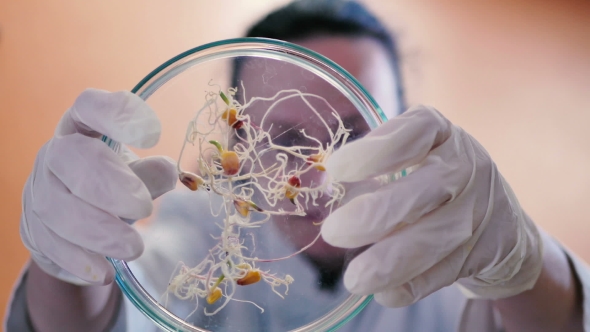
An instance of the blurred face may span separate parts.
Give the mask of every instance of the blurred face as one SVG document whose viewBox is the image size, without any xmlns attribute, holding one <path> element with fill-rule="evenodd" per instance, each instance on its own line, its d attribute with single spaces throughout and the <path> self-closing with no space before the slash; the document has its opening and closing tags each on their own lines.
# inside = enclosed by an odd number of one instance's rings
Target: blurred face
<svg viewBox="0 0 590 332">
<path fill-rule="evenodd" d="M 271 60 L 266 60 L 262 63 L 246 63 L 243 67 L 240 75 L 245 87 L 246 99 L 253 97 L 271 97 L 283 89 L 294 89 L 316 95 L 322 98 L 295 98 L 283 101 L 273 107 L 271 102 L 253 104 L 248 110 L 252 121 L 270 133 L 274 143 L 283 146 L 304 146 L 315 147 L 330 144 L 330 132 L 336 131 L 337 119 L 331 114 L 335 109 L 347 129 L 351 130 L 348 141 L 362 137 L 369 131 L 369 127 L 353 105 L 334 88 L 322 79 L 293 65 L 281 63 Z M 388 118 L 395 116 L 398 109 L 397 86 L 386 51 L 379 43 L 369 38 L 331 37 L 319 37 L 294 42 L 323 55 L 340 65 L 359 81 L 377 101 Z M 306 216 L 274 217 L 273 222 L 291 243 L 297 248 L 302 248 L 311 242 L 320 231 L 320 226 L 313 224 L 322 221 L 329 213 L 322 207 L 329 196 L 325 196 L 319 199 L 317 207 L 310 204 L 306 207 Z M 305 252 L 311 259 L 322 261 L 331 260 L 340 261 L 345 251 L 328 245 L 321 238 Z M 324 172 L 313 170 L 301 176 L 302 187 L 311 186 L 323 182 Z M 262 162 L 269 167 L 276 159 L 277 151 L 264 154 Z M 289 162 L 292 169 L 304 167 L 304 161 L 290 157 Z M 293 205 L 286 200 L 272 209 L 293 210 Z M 313 154 L 313 149 L 301 149 L 302 153 Z M 302 129 L 315 140 L 301 134 Z M 238 95 L 244 93 L 239 86 Z"/>
<path fill-rule="evenodd" d="M 397 86 L 402 82 L 397 82 L 393 74 L 395 70 L 390 63 L 389 57 L 384 48 L 378 42 L 366 37 L 355 38 L 345 37 L 320 37 L 312 39 L 308 39 L 296 42 L 297 44 L 314 51 L 330 59 L 342 67 L 361 83 L 375 99 L 388 118 L 396 116 L 401 102 L 398 97 L 397 92 Z M 350 113 L 352 110 L 344 110 Z"/>
</svg>

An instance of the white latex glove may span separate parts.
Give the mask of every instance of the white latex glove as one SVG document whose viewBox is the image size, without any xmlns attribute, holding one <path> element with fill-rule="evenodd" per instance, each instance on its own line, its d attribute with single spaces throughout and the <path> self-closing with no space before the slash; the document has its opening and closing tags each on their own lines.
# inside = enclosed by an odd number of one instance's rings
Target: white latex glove
<svg viewBox="0 0 590 332">
<path fill-rule="evenodd" d="M 368 249 L 352 260 L 345 273 L 344 282 L 350 292 L 364 295 L 375 294 L 375 300 L 385 306 L 396 307 L 409 305 L 458 280 L 467 296 L 493 299 L 511 296 L 532 288 L 539 276 L 542 265 L 542 243 L 538 229 L 521 208 L 514 194 L 483 147 L 465 131 L 451 123 L 433 108 L 419 106 L 389 121 L 358 141 L 347 144 L 333 154 L 327 162 L 327 171 L 335 180 L 344 182 L 367 181 L 381 175 L 395 173 L 414 165 L 418 165 L 412 173 L 377 190 L 359 195 L 335 211 L 324 221 L 321 232 L 326 242 L 335 246 L 349 248 L 371 245 Z"/>
<path fill-rule="evenodd" d="M 120 143 L 140 148 L 151 148 L 159 140 L 161 125 L 154 111 L 139 97 L 129 92 L 109 92 L 91 89 L 83 92 L 62 118 L 52 139 L 42 147 L 37 156 L 33 170 L 24 187 L 20 231 L 22 240 L 31 253 L 33 259 L 45 272 L 62 280 L 77 284 L 108 284 L 114 280 L 114 269 L 104 256 L 131 261 L 143 253 L 143 242 L 138 232 L 120 218 L 135 220 L 147 217 L 152 213 L 153 199 L 174 188 L 177 178 L 175 164 L 171 159 L 159 156 L 139 159 L 124 146 L 118 155 L 99 139 L 104 134 Z"/>
</svg>

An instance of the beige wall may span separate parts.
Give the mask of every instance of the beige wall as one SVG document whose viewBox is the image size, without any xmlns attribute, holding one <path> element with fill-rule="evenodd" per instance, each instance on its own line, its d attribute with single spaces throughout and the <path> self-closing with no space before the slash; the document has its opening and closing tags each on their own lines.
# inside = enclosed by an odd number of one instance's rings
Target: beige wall
<svg viewBox="0 0 590 332">
<path fill-rule="evenodd" d="M 484 2 L 453 0 L 365 0 L 399 33 L 406 62 L 405 68 L 411 102 L 432 104 L 471 133 L 486 146 L 519 196 L 523 205 L 536 221 L 585 258 L 590 261 L 590 212 L 586 209 L 590 191 L 590 88 L 590 1 L 509 0 Z M 27 256 L 18 234 L 21 190 L 40 146 L 49 138 L 61 114 L 85 87 L 94 87 L 111 90 L 130 89 L 148 72 L 167 59 L 189 48 L 214 40 L 239 36 L 246 25 L 285 0 L 214 1 L 178 0 L 79 1 L 67 0 L 42 1 L 28 0 L 18 1 L 0 0 L 0 153 L 2 157 L 0 203 L 3 215 L 0 227 L 0 256 L 4 259 L 0 275 L 0 311 L 4 308 L 11 286 Z"/>
</svg>

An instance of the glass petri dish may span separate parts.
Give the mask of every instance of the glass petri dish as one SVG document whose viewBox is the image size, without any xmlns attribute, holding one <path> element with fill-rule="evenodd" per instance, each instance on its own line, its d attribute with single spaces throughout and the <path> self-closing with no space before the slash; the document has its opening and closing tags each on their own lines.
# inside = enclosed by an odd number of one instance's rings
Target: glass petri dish
<svg viewBox="0 0 590 332">
<path fill-rule="evenodd" d="M 316 204 L 302 193 L 289 202 L 286 190 L 274 195 L 279 201 L 251 194 L 247 200 L 263 211 L 292 211 L 300 207 L 306 215 L 272 215 L 265 221 L 265 215 L 249 207 L 247 214 L 250 221 L 264 221 L 255 227 L 238 227 L 230 242 L 240 247 L 240 260 L 224 260 L 229 249 L 216 246 L 224 239 L 229 214 L 238 215 L 238 205 L 228 204 L 227 196 L 217 195 L 203 186 L 194 192 L 179 184 L 177 188 L 156 200 L 156 207 L 152 218 L 134 223 L 145 241 L 145 253 L 133 262 L 110 259 L 117 272 L 116 281 L 128 299 L 155 324 L 167 331 L 334 331 L 356 316 L 371 300 L 373 296 L 359 296 L 348 293 L 342 284 L 342 274 L 348 262 L 363 249 L 347 250 L 332 247 L 321 241 L 319 222 L 329 214 L 325 197 L 333 197 L 334 187 L 324 188 Z M 251 146 L 256 155 L 247 166 L 241 166 L 238 177 L 247 169 L 253 174 L 272 174 L 245 185 L 246 180 L 225 181 L 225 191 L 229 183 L 236 187 L 256 188 L 279 183 L 276 178 L 300 174 L 303 184 L 326 183 L 325 176 L 312 160 L 280 156 L 282 150 L 269 148 L 269 142 L 304 155 L 336 148 L 345 141 L 339 126 L 345 128 L 348 141 L 362 136 L 387 119 L 369 93 L 345 70 L 320 54 L 288 42 L 262 38 L 240 38 L 214 42 L 187 51 L 169 60 L 147 75 L 132 89 L 154 109 L 162 121 L 162 136 L 157 146 L 147 151 L 135 151 L 139 156 L 166 155 L 179 161 L 179 169 L 215 179 L 228 179 L 227 174 L 211 175 L 211 167 L 220 172 L 219 150 L 207 142 L 215 138 L 227 152 L 242 140 L 242 147 Z M 227 278 L 221 283 L 215 283 L 222 274 L 245 264 L 251 266 L 237 272 L 257 270 L 264 275 L 260 282 L 242 287 L 236 286 L 237 277 Z M 237 122 L 221 116 L 229 108 L 220 93 L 238 105 L 238 118 L 247 124 L 235 129 Z M 253 144 L 247 137 L 247 133 L 268 132 L 266 139 Z M 209 305 L 207 298 L 217 286 L 224 294 L 215 302 Z M 287 160 L 280 176 L 268 170 L 282 160 Z M 206 259 L 217 269 L 193 270 Z M 195 145 L 185 144 L 189 135 L 187 128 L 190 121 Z M 118 150 L 119 144 L 103 136 L 103 141 Z M 209 293 L 198 297 L 198 286 Z M 180 274 L 184 276 L 180 285 L 175 280 Z M 273 289 L 272 281 L 282 281 Z M 205 166 L 198 160 L 207 160 Z"/>
</svg>

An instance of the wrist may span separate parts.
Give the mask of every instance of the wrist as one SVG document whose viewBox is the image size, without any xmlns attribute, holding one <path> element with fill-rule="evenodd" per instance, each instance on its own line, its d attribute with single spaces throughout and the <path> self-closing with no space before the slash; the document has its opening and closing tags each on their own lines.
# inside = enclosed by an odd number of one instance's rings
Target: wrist
<svg viewBox="0 0 590 332">
<path fill-rule="evenodd" d="M 506 331 L 521 331 L 525 330 L 544 331 L 583 331 L 582 322 L 583 317 L 581 287 L 580 283 L 568 257 L 555 241 L 545 233 L 541 232 L 543 240 L 543 262 L 541 272 L 532 289 L 525 291 L 513 296 L 495 300 L 494 304 L 501 316 Z"/>
<path fill-rule="evenodd" d="M 72 330 L 101 331 L 106 329 L 117 312 L 122 295 L 118 287 L 113 283 L 102 286 L 82 286 L 69 283 L 56 278 L 42 270 L 33 260 L 27 273 L 26 284 L 26 300 L 30 319 L 36 330 L 49 331 L 65 331 L 66 326 Z"/>
<path fill-rule="evenodd" d="M 528 290 L 532 289 L 540 276 L 544 263 L 544 243 L 546 239 L 527 214 L 521 211 L 515 232 L 516 241 L 514 247 L 503 257 L 498 257 L 498 260 L 471 277 L 460 279 L 457 284 L 467 298 L 491 299 L 492 300 L 514 296 Z"/>
</svg>

